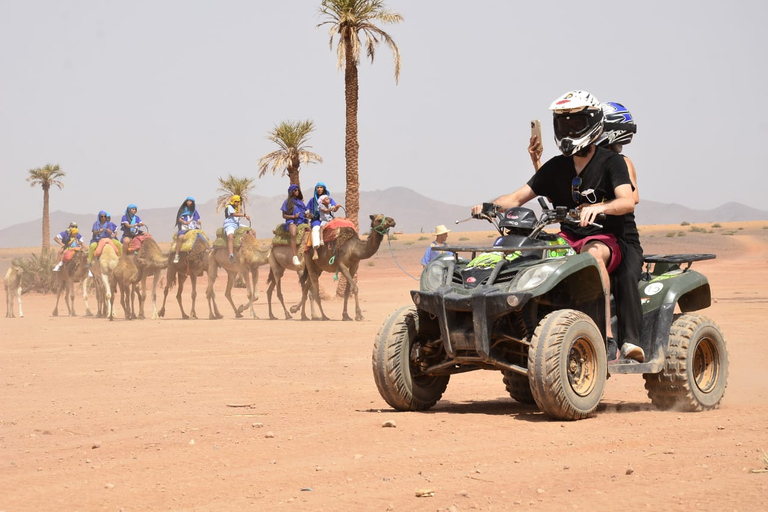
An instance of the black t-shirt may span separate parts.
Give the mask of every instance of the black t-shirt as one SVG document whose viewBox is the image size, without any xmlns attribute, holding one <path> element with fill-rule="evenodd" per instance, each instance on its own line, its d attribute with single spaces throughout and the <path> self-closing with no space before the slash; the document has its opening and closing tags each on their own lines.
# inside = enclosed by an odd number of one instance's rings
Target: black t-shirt
<svg viewBox="0 0 768 512">
<path fill-rule="evenodd" d="M 572 193 L 572 184 L 577 175 L 572 157 L 560 155 L 552 158 L 541 167 L 527 183 L 537 196 L 548 197 L 554 206 L 564 206 L 572 209 L 580 204 L 595 204 L 615 199 L 615 187 L 627 184 L 632 185 L 623 156 L 597 146 L 594 155 L 579 175 L 582 181 L 578 191 L 583 192 L 591 189 L 595 191 L 585 196 L 580 196 L 578 202 L 574 201 Z M 580 227 L 572 224 L 561 224 L 562 231 L 579 238 L 601 233 L 612 233 L 619 239 L 624 239 L 624 215 L 616 216 L 607 215 L 604 221 L 598 221 L 605 227 L 601 229 L 595 226 Z"/>
</svg>

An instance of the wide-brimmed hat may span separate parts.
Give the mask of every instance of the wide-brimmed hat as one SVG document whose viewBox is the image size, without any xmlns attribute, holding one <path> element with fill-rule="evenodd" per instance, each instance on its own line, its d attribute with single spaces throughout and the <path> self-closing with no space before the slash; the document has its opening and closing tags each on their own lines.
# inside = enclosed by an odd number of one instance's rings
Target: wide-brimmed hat
<svg viewBox="0 0 768 512">
<path fill-rule="evenodd" d="M 69 227 L 70 229 L 74 228 L 78 228 L 78 224 L 76 222 L 72 221 L 71 223 L 70 221 Z"/>
<path fill-rule="evenodd" d="M 447 229 L 445 225 L 437 225 L 433 234 L 436 235 L 446 234 L 452 231 L 448 229 Z"/>
</svg>

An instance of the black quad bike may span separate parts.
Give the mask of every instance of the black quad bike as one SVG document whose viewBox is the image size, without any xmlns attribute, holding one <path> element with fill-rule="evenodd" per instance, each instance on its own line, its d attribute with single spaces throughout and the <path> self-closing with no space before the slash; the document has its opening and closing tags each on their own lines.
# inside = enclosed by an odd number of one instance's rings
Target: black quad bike
<svg viewBox="0 0 768 512">
<path fill-rule="evenodd" d="M 441 398 L 452 374 L 482 369 L 501 370 L 508 394 L 520 403 L 534 404 L 554 420 L 581 420 L 594 412 L 602 396 L 607 377 L 612 373 L 642 373 L 650 401 L 661 409 L 699 411 L 717 408 L 725 392 L 728 374 L 727 347 L 718 325 L 695 312 L 711 305 L 710 287 L 705 276 L 689 268 L 693 262 L 715 258 L 710 254 L 644 255 L 645 268 L 638 286 L 644 311 L 640 344 L 646 354 L 646 363 L 617 358 L 607 356 L 605 337 L 605 301 L 610 299 L 603 289 L 596 260 L 588 254 L 576 254 L 564 240 L 543 230 L 553 223 L 578 223 L 579 212 L 561 207 L 552 209 L 541 198 L 542 212 L 539 218 L 529 208 L 513 208 L 503 212 L 489 202 L 478 217 L 490 220 L 501 234 L 492 247 L 453 246 L 423 270 L 419 291 L 410 291 L 413 305 L 401 307 L 384 322 L 375 339 L 372 362 L 375 381 L 382 398 L 397 411 L 421 411 L 433 407 Z"/>
</svg>

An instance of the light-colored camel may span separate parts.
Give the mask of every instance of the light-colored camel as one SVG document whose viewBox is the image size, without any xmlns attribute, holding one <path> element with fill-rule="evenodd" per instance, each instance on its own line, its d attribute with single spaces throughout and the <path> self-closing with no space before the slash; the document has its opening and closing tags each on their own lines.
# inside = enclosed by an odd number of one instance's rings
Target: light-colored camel
<svg viewBox="0 0 768 512">
<path fill-rule="evenodd" d="M 347 285 L 345 290 L 342 320 L 353 320 L 347 313 L 348 300 L 350 292 L 354 294 L 356 315 L 355 320 L 363 320 L 358 297 L 358 288 L 353 278 L 357 272 L 361 260 L 371 258 L 378 250 L 385 234 L 396 225 L 395 220 L 382 214 L 371 215 L 371 231 L 366 241 L 362 241 L 353 228 L 339 228 L 339 238 L 332 246 L 322 245 L 317 251 L 319 259 L 305 258 L 305 270 L 302 276 L 302 298 L 300 304 L 294 307 L 302 309 L 302 319 L 306 319 L 305 308 L 308 292 L 311 288 L 313 297 L 317 302 L 323 321 L 328 319 L 322 309 L 318 283 L 319 276 L 323 272 L 339 272 L 347 279 Z"/>
<path fill-rule="evenodd" d="M 64 292 L 66 304 L 69 316 L 76 316 L 74 305 L 74 295 L 75 283 L 82 283 L 83 295 L 86 311 L 86 315 L 92 315 L 88 305 L 86 279 L 88 275 L 87 260 L 87 251 L 75 251 L 73 257 L 67 262 L 62 265 L 58 271 L 54 272 L 55 286 L 57 290 L 56 297 L 56 304 L 51 316 L 58 316 L 58 307 L 61 293 Z"/>
<path fill-rule="evenodd" d="M 227 283 L 225 291 L 225 295 L 235 312 L 237 318 L 243 317 L 242 312 L 246 309 L 250 309 L 250 318 L 257 318 L 252 304 L 258 299 L 258 268 L 268 263 L 271 250 L 271 244 L 261 248 L 256 239 L 255 231 L 250 230 L 243 234 L 240 247 L 235 250 L 235 262 L 231 264 L 227 247 L 215 247 L 209 259 L 208 274 L 208 284 L 206 295 L 209 304 L 209 319 L 219 319 L 223 318 L 216 305 L 214 287 L 217 276 L 218 268 L 223 268 L 227 273 Z M 238 273 L 242 274 L 247 289 L 248 303 L 236 308 L 232 298 L 231 291 Z"/>
<path fill-rule="evenodd" d="M 16 265 L 12 265 L 7 271 L 3 279 L 7 302 L 7 307 L 6 318 L 14 318 L 13 305 L 13 295 L 15 294 L 17 297 L 19 309 L 19 318 L 23 318 L 22 302 L 21 298 L 22 294 L 21 277 L 24 271 L 22 267 Z"/>
<path fill-rule="evenodd" d="M 103 299 L 99 306 L 99 316 L 104 314 L 111 322 L 114 318 L 114 293 L 116 293 L 116 285 L 114 275 L 114 270 L 117 266 L 120 258 L 115 247 L 110 243 L 106 243 L 103 248 L 101 255 L 93 261 L 96 264 L 91 266 L 97 268 L 101 278 Z M 102 302 L 104 307 L 102 309 Z"/>
<path fill-rule="evenodd" d="M 151 274 L 153 277 L 151 298 L 152 302 L 152 314 L 151 318 L 155 319 L 159 318 L 157 306 L 157 289 L 161 276 L 162 270 L 168 267 L 169 260 L 162 252 L 158 245 L 153 238 L 147 238 L 143 240 L 140 250 L 135 255 L 135 261 L 140 273 L 139 302 L 138 319 L 144 319 L 144 305 L 147 294 L 147 279 Z"/>
<path fill-rule="evenodd" d="M 168 293 L 174 286 L 178 279 L 178 288 L 176 296 L 183 319 L 197 319 L 195 305 L 197 294 L 196 290 L 197 278 L 209 269 L 210 246 L 205 236 L 200 232 L 187 234 L 194 237 L 192 248 L 188 251 L 180 252 L 178 263 L 174 263 L 174 251 L 170 252 L 168 258 L 168 268 L 166 274 L 166 284 L 164 290 L 163 304 L 159 312 L 160 317 L 165 317 L 165 306 Z M 190 315 L 186 314 L 182 302 L 182 292 L 187 277 L 189 277 L 192 289 L 191 299 L 192 303 Z"/>
<path fill-rule="evenodd" d="M 112 274 L 115 286 L 115 294 L 119 288 L 120 300 L 125 316 L 126 320 L 136 319 L 136 315 L 134 305 L 134 296 L 139 294 L 140 270 L 136 264 L 134 255 L 127 255 L 123 254 L 119 259 L 115 268 Z"/>
<path fill-rule="evenodd" d="M 270 273 L 268 279 L 267 293 L 269 318 L 273 320 L 277 319 L 272 310 L 272 294 L 276 289 L 276 295 L 283 309 L 285 319 L 291 319 L 292 317 L 285 305 L 283 297 L 281 285 L 283 276 L 286 270 L 296 271 L 299 278 L 304 268 L 304 253 L 300 251 L 299 255 L 300 265 L 296 267 L 292 262 L 293 253 L 290 245 L 281 244 L 279 245 L 273 245 L 271 253 L 269 257 Z M 314 303 L 311 302 L 312 312 L 314 318 Z M 301 241 L 299 245 L 301 248 Z"/>
</svg>

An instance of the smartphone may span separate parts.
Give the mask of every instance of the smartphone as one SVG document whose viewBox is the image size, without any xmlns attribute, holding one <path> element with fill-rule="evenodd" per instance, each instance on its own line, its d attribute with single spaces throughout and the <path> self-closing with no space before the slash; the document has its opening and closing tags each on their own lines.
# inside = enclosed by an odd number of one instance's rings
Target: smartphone
<svg viewBox="0 0 768 512">
<path fill-rule="evenodd" d="M 535 136 L 537 137 L 538 145 L 539 149 L 543 149 L 543 144 L 541 132 L 541 124 L 540 120 L 531 120 L 530 124 L 531 130 L 531 137 Z"/>
</svg>

